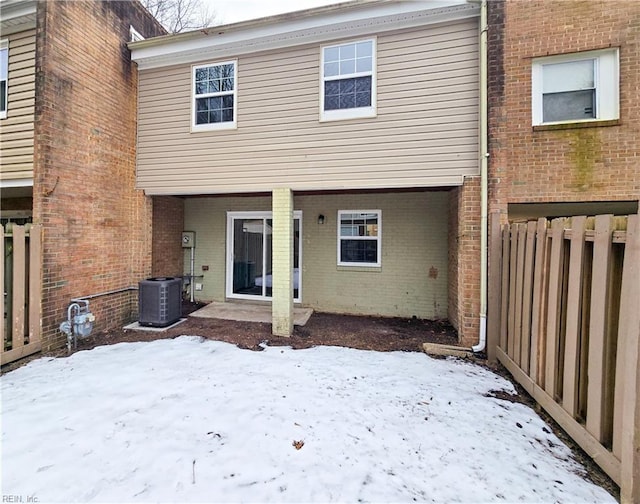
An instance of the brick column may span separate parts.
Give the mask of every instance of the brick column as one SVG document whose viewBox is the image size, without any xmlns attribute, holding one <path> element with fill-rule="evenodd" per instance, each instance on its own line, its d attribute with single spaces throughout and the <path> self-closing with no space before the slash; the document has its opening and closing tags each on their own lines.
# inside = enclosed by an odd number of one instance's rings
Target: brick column
<svg viewBox="0 0 640 504">
<path fill-rule="evenodd" d="M 458 199 L 457 262 L 458 298 L 458 324 L 459 342 L 467 347 L 478 343 L 480 303 L 480 177 L 465 177 L 464 185 L 459 188 Z"/>
<path fill-rule="evenodd" d="M 273 224 L 272 245 L 272 277 L 273 281 L 272 300 L 272 331 L 273 335 L 289 337 L 293 331 L 293 240 L 294 236 L 293 215 L 293 194 L 290 188 L 278 188 L 273 190 L 272 197 Z"/>
</svg>

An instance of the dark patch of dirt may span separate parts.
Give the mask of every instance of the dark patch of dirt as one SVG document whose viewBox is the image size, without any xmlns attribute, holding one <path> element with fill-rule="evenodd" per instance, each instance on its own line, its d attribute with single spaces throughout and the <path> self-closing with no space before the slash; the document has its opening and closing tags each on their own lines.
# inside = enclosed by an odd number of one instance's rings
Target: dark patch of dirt
<svg viewBox="0 0 640 504">
<path fill-rule="evenodd" d="M 381 351 L 422 351 L 422 344 L 427 342 L 454 345 L 458 344 L 457 332 L 447 321 L 342 315 L 315 312 L 305 326 L 295 326 L 293 335 L 289 337 L 279 337 L 271 335 L 271 324 L 190 317 L 188 315 L 205 304 L 183 302 L 182 315 L 188 317 L 186 321 L 173 328 L 163 331 L 133 330 L 118 328 L 95 333 L 89 337 L 78 340 L 77 350 L 87 350 L 97 346 L 128 342 L 148 341 L 173 338 L 183 335 L 192 335 L 234 344 L 241 348 L 259 351 L 264 343 L 273 346 L 290 346 L 296 350 L 320 345 L 349 347 L 359 349 Z M 1 374 L 9 372 L 36 358 L 45 356 L 63 357 L 69 354 L 65 348 L 59 350 L 36 354 L 1 367 Z"/>
<path fill-rule="evenodd" d="M 279 337 L 271 335 L 271 324 L 190 317 L 185 322 L 163 332 L 117 329 L 95 334 L 78 342 L 78 350 L 90 349 L 96 346 L 121 342 L 145 341 L 172 338 L 182 335 L 193 335 L 234 344 L 241 348 L 256 350 L 262 350 L 261 343 L 273 346 L 290 346 L 296 349 L 308 348 L 321 345 L 337 346 L 380 351 L 422 351 L 422 344 L 426 342 L 457 345 L 457 335 L 455 330 L 445 321 L 340 315 L 315 312 L 305 326 L 295 326 L 292 337 Z"/>
</svg>

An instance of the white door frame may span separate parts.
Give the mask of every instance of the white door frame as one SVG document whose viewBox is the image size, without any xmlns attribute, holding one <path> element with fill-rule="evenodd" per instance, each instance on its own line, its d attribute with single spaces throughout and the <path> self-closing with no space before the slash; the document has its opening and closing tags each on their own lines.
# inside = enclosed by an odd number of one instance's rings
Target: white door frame
<svg viewBox="0 0 640 504">
<path fill-rule="evenodd" d="M 233 221 L 236 219 L 273 219 L 273 211 L 227 211 L 227 218 L 226 247 L 226 285 L 225 290 L 227 298 L 232 299 L 256 300 L 272 302 L 272 297 L 264 295 L 260 296 L 234 293 L 233 288 L 234 256 L 233 258 L 234 228 Z M 298 220 L 299 224 L 298 285 L 298 296 L 294 298 L 294 302 L 300 303 L 302 299 L 302 260 L 303 256 L 302 251 L 302 211 L 294 211 L 294 220 Z M 266 256 L 263 245 L 263 259 Z M 263 260 L 263 266 L 267 262 Z M 264 270 L 261 275 L 264 276 Z"/>
</svg>

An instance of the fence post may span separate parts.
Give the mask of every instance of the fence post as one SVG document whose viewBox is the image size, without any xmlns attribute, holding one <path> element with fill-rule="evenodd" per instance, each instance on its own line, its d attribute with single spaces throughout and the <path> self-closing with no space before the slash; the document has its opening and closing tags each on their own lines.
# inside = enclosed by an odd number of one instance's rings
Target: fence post
<svg viewBox="0 0 640 504">
<path fill-rule="evenodd" d="M 1 309 L 0 318 L 0 337 L 2 337 L 2 346 L 0 350 L 0 353 L 5 351 L 5 321 L 4 317 L 5 309 L 5 279 L 4 281 L 5 270 L 6 238 L 4 230 L 4 226 L 0 225 L 0 235 L 2 238 L 2 257 L 0 260 L 0 294 L 1 300 L 0 305 Z M 9 319 L 9 324 L 11 323 Z"/>
<path fill-rule="evenodd" d="M 30 239 L 29 280 L 29 343 L 33 343 L 41 340 L 42 296 L 42 229 L 41 225 L 34 225 L 30 231 Z"/>
<path fill-rule="evenodd" d="M 501 294 L 502 249 L 502 236 L 499 212 L 492 212 L 490 216 L 490 247 L 488 278 L 487 348 L 487 358 L 489 363 L 493 363 L 497 362 L 496 351 L 500 338 L 500 329 Z"/>
<path fill-rule="evenodd" d="M 638 395 L 640 391 L 640 264 L 640 215 L 632 215 L 628 217 L 621 299 L 619 333 L 622 340 L 618 343 L 621 350 L 618 355 L 623 361 L 621 365 L 620 381 L 624 388 L 622 394 L 621 445 L 621 503 L 640 503 L 640 399 Z"/>
</svg>

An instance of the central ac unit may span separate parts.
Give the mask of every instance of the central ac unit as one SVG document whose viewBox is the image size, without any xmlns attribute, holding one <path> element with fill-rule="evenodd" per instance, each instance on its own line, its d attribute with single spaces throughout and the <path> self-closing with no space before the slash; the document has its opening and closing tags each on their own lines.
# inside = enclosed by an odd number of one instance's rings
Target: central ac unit
<svg viewBox="0 0 640 504">
<path fill-rule="evenodd" d="M 182 292 L 182 279 L 178 277 L 159 277 L 155 278 L 150 278 L 139 282 L 139 324 L 144 326 L 163 327 L 167 326 L 179 320 L 181 316 Z"/>
</svg>

